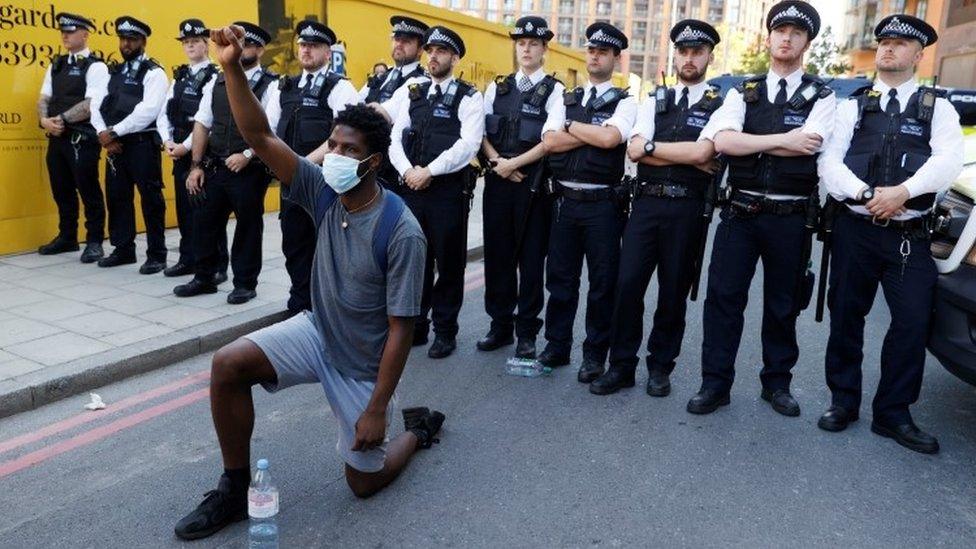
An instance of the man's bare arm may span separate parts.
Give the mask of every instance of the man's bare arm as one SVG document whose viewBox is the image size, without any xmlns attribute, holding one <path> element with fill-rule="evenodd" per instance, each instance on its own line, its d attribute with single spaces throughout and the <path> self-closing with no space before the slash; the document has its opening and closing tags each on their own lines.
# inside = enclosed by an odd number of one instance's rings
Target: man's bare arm
<svg viewBox="0 0 976 549">
<path fill-rule="evenodd" d="M 239 59 L 243 48 L 243 30 L 239 25 L 211 31 L 211 33 L 225 77 L 226 87 L 231 110 L 236 124 L 243 138 L 255 153 L 271 170 L 282 184 L 289 186 L 297 170 L 299 158 L 287 145 L 274 134 L 269 125 L 268 120 L 260 102 L 251 90 Z"/>
<path fill-rule="evenodd" d="M 209 142 L 209 129 L 203 124 L 195 121 L 193 129 L 193 135 L 191 149 L 191 155 L 192 162 L 197 163 L 202 162 Z"/>
<path fill-rule="evenodd" d="M 388 316 L 389 331 L 386 343 L 380 360 L 377 380 L 365 413 L 380 413 L 385 414 L 386 410 L 398 384 L 406 363 L 412 344 L 415 319 L 403 317 Z"/>
<path fill-rule="evenodd" d="M 547 131 L 543 137 L 543 142 L 550 154 L 561 153 L 570 151 L 585 145 L 583 141 L 576 137 L 564 131 Z"/>
<path fill-rule="evenodd" d="M 654 166 L 674 165 L 678 164 L 689 165 L 697 165 L 705 163 L 715 157 L 715 149 L 713 143 L 708 140 L 680 142 L 655 142 L 654 156 L 645 156 L 643 148 L 647 140 L 639 135 L 631 139 L 628 151 L 632 160 L 641 163 Z"/>
<path fill-rule="evenodd" d="M 48 117 L 48 109 L 51 97 L 46 95 L 40 95 L 37 105 L 38 120 L 42 120 Z"/>
<path fill-rule="evenodd" d="M 307 155 L 306 154 L 306 159 L 317 165 L 321 165 L 323 162 L 326 155 L 329 151 L 328 141 L 322 143 L 319 147 L 314 150 Z"/>
<path fill-rule="evenodd" d="M 797 156 L 812 155 L 819 151 L 822 141 L 821 137 L 815 134 L 805 133 L 798 129 L 783 133 L 764 135 L 756 135 L 730 130 L 724 130 L 717 133 L 714 140 L 716 151 L 731 156 L 745 156 L 760 153 L 764 153 L 776 156 Z"/>
<path fill-rule="evenodd" d="M 91 98 L 85 98 L 85 99 L 77 103 L 61 114 L 67 123 L 75 123 L 90 119 L 90 108 Z"/>
<path fill-rule="evenodd" d="M 621 144 L 621 135 L 620 130 L 613 126 L 601 126 L 592 124 L 580 123 L 574 123 L 569 128 L 568 133 L 579 139 L 586 144 L 603 149 L 611 149 Z"/>
</svg>

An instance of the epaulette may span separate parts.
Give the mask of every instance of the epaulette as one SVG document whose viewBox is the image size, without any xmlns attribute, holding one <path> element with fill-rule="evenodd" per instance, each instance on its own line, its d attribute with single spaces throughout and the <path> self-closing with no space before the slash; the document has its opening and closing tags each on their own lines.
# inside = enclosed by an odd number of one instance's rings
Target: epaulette
<svg viewBox="0 0 976 549">
<path fill-rule="evenodd" d="M 760 75 L 748 78 L 747 78 L 742 81 L 734 86 L 734 89 L 740 93 L 744 93 L 745 89 L 747 88 L 747 84 L 754 84 L 748 88 L 753 88 L 758 87 L 759 83 L 765 80 L 766 76 L 764 75 Z"/>
<path fill-rule="evenodd" d="M 578 87 L 572 90 L 566 90 L 563 95 L 564 105 L 567 106 L 572 106 L 578 104 L 582 95 L 583 91 L 581 87 Z"/>
<path fill-rule="evenodd" d="M 495 77 L 494 82 L 496 86 L 496 95 L 505 95 L 510 92 L 511 88 L 508 82 L 509 76 L 499 75 Z"/>
<path fill-rule="evenodd" d="M 410 100 L 416 100 L 420 99 L 421 95 L 421 84 L 417 83 L 413 83 L 408 85 L 408 92 Z"/>
<path fill-rule="evenodd" d="M 477 91 L 473 83 L 458 79 L 457 81 L 460 86 L 464 86 L 466 87 L 464 95 L 467 97 L 473 96 Z"/>
<path fill-rule="evenodd" d="M 172 72 L 174 80 L 180 80 L 185 77 L 189 69 L 189 65 L 183 64 L 173 68 L 173 72 Z"/>
</svg>

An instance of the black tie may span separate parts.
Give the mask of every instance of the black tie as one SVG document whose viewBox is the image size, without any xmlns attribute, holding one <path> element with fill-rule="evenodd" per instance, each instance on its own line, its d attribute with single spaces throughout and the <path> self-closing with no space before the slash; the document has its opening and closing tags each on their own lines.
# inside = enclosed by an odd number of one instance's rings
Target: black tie
<svg viewBox="0 0 976 549">
<path fill-rule="evenodd" d="M 784 105 L 787 101 L 787 81 L 784 79 L 780 79 L 778 84 L 779 86 L 779 90 L 776 96 L 775 101 L 775 105 Z"/>
<path fill-rule="evenodd" d="M 686 87 L 684 87 L 681 92 L 681 96 L 677 104 L 678 109 L 681 111 L 687 110 L 689 104 L 688 97 L 689 89 Z"/>
<path fill-rule="evenodd" d="M 70 65 L 74 65 L 75 63 L 75 54 L 70 54 L 68 60 L 68 64 Z"/>
<path fill-rule="evenodd" d="M 395 67 L 390 73 L 388 77 L 385 81 L 387 83 L 391 82 L 396 83 L 398 80 L 400 73 L 400 67 Z"/>
<path fill-rule="evenodd" d="M 311 74 L 306 74 L 304 82 L 302 86 L 301 85 L 301 90 L 303 93 L 307 91 L 310 87 L 313 79 L 313 75 Z"/>
<path fill-rule="evenodd" d="M 894 115 L 896 116 L 901 114 L 900 103 L 897 96 L 897 90 L 893 88 L 888 92 L 888 97 L 889 97 L 885 112 L 889 115 Z"/>
<path fill-rule="evenodd" d="M 439 84 L 435 84 L 435 101 L 440 102 L 443 96 L 443 93 L 441 88 Z"/>
<path fill-rule="evenodd" d="M 590 89 L 586 106 L 591 108 L 596 99 L 596 90 L 595 86 L 594 86 L 590 88 Z"/>
</svg>

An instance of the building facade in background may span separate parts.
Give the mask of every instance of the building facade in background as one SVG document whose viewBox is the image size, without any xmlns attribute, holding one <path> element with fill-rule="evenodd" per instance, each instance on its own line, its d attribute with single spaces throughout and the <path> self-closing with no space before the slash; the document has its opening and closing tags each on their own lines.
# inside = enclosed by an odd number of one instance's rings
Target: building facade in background
<svg viewBox="0 0 976 549">
<path fill-rule="evenodd" d="M 631 73 L 641 78 L 646 88 L 659 81 L 661 72 L 671 73 L 669 31 L 674 22 L 687 18 L 701 19 L 712 23 L 722 34 L 723 40 L 716 52 L 716 60 L 712 73 L 717 74 L 729 72 L 735 67 L 744 46 L 750 46 L 761 40 L 766 9 L 776 0 L 424 0 L 429 4 L 445 8 L 493 22 L 512 25 L 516 19 L 524 15 L 538 15 L 547 19 L 555 34 L 554 40 L 563 45 L 581 49 L 585 42 L 585 28 L 595 22 L 608 22 L 625 32 L 630 40 L 630 48 L 623 53 L 618 71 L 625 73 Z"/>
<path fill-rule="evenodd" d="M 865 76 L 870 77 L 874 74 L 876 46 L 874 35 L 874 28 L 881 19 L 889 15 L 899 13 L 908 13 L 925 20 L 942 34 L 943 7 L 947 0 L 847 0 L 843 47 L 848 56 L 852 76 Z M 936 48 L 927 48 L 917 70 L 918 79 L 929 82 L 936 73 Z M 962 0 L 962 2 L 974 3 L 974 0 Z"/>
<path fill-rule="evenodd" d="M 940 77 L 939 82 L 946 87 L 976 88 L 976 37 L 976 0 L 945 0 L 941 16 L 940 39 L 936 46 L 937 48 L 934 65 Z"/>
</svg>

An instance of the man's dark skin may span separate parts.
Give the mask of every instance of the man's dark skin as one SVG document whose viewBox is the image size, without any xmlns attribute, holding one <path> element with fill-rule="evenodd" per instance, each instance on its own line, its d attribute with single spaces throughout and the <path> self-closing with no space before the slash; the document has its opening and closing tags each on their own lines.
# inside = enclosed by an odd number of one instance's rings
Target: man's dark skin
<svg viewBox="0 0 976 549">
<path fill-rule="evenodd" d="M 119 50 L 125 60 L 133 59 L 141 55 L 145 51 L 146 41 L 146 36 L 119 36 Z M 99 142 L 109 155 L 116 155 L 122 152 L 122 144 L 111 133 L 113 128 L 108 128 L 98 134 L 98 138 Z"/>
<path fill-rule="evenodd" d="M 244 469 L 250 466 L 250 439 L 254 423 L 254 413 L 251 389 L 254 384 L 277 381 L 275 371 L 263 352 L 251 341 L 242 338 L 222 348 L 214 355 L 211 382 L 211 409 L 225 467 L 229 469 Z M 299 163 L 299 158 L 270 128 L 260 103 L 250 90 L 240 60 L 243 44 L 244 30 L 238 25 L 210 31 L 219 62 L 224 72 L 228 96 L 234 118 L 242 136 L 260 159 L 271 169 L 283 185 L 290 185 Z M 412 343 L 414 319 L 390 316 L 388 336 L 380 362 L 378 377 L 369 403 L 356 424 L 354 451 L 365 451 L 381 445 L 386 435 L 386 411 L 402 373 Z M 370 153 L 362 134 L 353 128 L 337 124 L 328 140 L 331 152 L 364 161 L 370 170 L 357 186 L 340 196 L 341 205 L 350 211 L 362 207 L 380 191 L 375 174 L 382 161 L 383 152 Z M 393 481 L 403 469 L 417 448 L 419 438 L 409 430 L 392 439 L 387 446 L 384 468 L 377 473 L 365 473 L 345 465 L 346 482 L 357 497 L 369 497 Z"/>
</svg>

